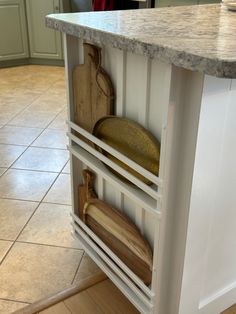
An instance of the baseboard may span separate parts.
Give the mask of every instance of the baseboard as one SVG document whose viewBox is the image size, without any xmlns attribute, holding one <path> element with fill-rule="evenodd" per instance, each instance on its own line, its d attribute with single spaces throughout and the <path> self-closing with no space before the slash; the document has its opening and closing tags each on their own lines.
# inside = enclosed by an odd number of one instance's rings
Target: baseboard
<svg viewBox="0 0 236 314">
<path fill-rule="evenodd" d="M 28 59 L 24 59 L 8 60 L 0 61 L 0 68 L 13 67 L 23 65 L 28 65 L 29 63 L 29 59 L 27 58 Z"/>
<path fill-rule="evenodd" d="M 64 60 L 48 59 L 32 58 L 28 58 L 26 59 L 22 59 L 10 60 L 0 61 L 0 68 L 13 67 L 18 66 L 27 65 L 31 64 L 38 65 L 64 66 Z"/>
<path fill-rule="evenodd" d="M 199 308 L 199 313 L 202 314 L 218 314 L 222 312 L 236 303 L 236 282 L 235 282 L 230 285 L 219 291 L 217 293 L 201 302 Z"/>
<path fill-rule="evenodd" d="M 70 287 L 62 291 L 48 297 L 40 300 L 21 309 L 16 311 L 11 314 L 35 314 L 48 308 L 74 295 L 82 291 L 87 289 L 92 286 L 97 284 L 98 283 L 107 279 L 107 277 L 104 273 L 100 273 L 96 275 L 94 275 L 83 280 L 78 284 Z"/>
<path fill-rule="evenodd" d="M 64 66 L 64 60 L 54 59 L 49 59 L 33 58 L 29 58 L 29 64 L 42 65 L 47 65 L 60 66 Z"/>
</svg>

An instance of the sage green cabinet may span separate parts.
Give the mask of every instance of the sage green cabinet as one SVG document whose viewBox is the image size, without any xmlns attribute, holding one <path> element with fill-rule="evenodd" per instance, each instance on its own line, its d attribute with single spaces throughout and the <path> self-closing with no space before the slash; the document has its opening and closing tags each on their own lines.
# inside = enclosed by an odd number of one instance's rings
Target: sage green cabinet
<svg viewBox="0 0 236 314">
<path fill-rule="evenodd" d="M 219 3 L 222 1 L 220 0 L 198 0 L 198 4 L 210 4 Z"/>
<path fill-rule="evenodd" d="M 45 27 L 45 16 L 52 13 L 58 13 L 63 10 L 60 7 L 61 4 L 59 0 L 26 0 L 27 17 L 28 25 L 29 42 L 30 50 L 30 58 L 59 59 L 63 59 L 62 50 L 62 41 L 60 32 Z"/>
<path fill-rule="evenodd" d="M 155 7 L 161 7 L 172 6 L 189 5 L 200 4 L 217 3 L 221 2 L 221 0 L 155 0 Z"/>
<path fill-rule="evenodd" d="M 28 45 L 27 30 L 25 9 L 25 5 L 24 0 L 0 0 L 0 61 L 8 60 L 21 59 L 27 58 L 29 55 Z"/>
<path fill-rule="evenodd" d="M 197 4 L 197 0 L 156 0 L 155 6 L 158 7 L 175 6 L 186 5 L 190 5 Z"/>
</svg>

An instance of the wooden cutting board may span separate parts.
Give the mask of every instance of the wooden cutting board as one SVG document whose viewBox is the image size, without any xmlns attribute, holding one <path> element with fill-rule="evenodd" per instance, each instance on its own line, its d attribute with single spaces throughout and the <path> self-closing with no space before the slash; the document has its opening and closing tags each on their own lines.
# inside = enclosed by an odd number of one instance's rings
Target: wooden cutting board
<svg viewBox="0 0 236 314">
<path fill-rule="evenodd" d="M 73 93 L 74 115 L 74 122 L 87 131 L 91 133 L 96 122 L 102 117 L 113 113 L 114 89 L 110 78 L 103 68 L 101 66 L 101 49 L 97 46 L 85 43 L 83 46 L 84 48 L 84 63 L 76 66 L 73 71 Z"/>
<path fill-rule="evenodd" d="M 152 275 L 152 251 L 147 241 L 141 234 L 137 227 L 124 215 L 114 208 L 97 198 L 97 197 L 92 187 L 93 186 L 94 174 L 87 170 L 84 170 L 83 173 L 85 181 L 85 189 L 82 191 L 85 193 L 80 200 L 81 207 L 83 211 L 80 215 L 81 218 L 89 227 L 113 252 L 138 276 L 148 285 L 151 281 Z M 88 201 L 84 204 L 85 198 Z"/>
</svg>

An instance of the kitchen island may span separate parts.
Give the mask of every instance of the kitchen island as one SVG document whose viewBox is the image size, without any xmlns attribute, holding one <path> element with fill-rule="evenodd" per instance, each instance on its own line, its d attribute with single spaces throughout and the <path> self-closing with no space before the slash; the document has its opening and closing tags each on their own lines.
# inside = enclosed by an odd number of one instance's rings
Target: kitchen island
<svg viewBox="0 0 236 314">
<path fill-rule="evenodd" d="M 235 158 L 236 126 L 235 122 L 236 106 L 236 13 L 228 11 L 221 5 L 204 5 L 159 9 L 150 9 L 134 11 L 99 12 L 49 15 L 46 19 L 47 26 L 62 31 L 64 35 L 67 86 L 68 90 L 69 130 L 73 200 L 73 226 L 86 251 L 142 313 L 175 314 L 217 314 L 236 302 L 236 235 L 236 214 L 235 210 L 236 198 L 234 178 L 236 174 Z M 102 64 L 110 76 L 115 88 L 115 114 L 136 121 L 150 131 L 161 142 L 161 150 L 159 176 L 155 178 L 143 169 L 138 168 L 141 174 L 149 179 L 153 183 L 150 187 L 135 179 L 132 186 L 120 180 L 100 162 L 105 160 L 98 152 L 75 135 L 75 131 L 98 145 L 98 139 L 77 126 L 74 122 L 73 89 L 72 71 L 75 66 L 83 63 L 83 41 L 99 45 L 102 49 Z M 88 167 L 96 174 L 96 190 L 100 198 L 122 211 L 132 219 L 152 245 L 153 251 L 152 283 L 147 287 L 131 270 L 96 237 L 78 217 L 78 186 L 82 181 L 81 170 Z M 121 156 L 120 160 L 135 168 L 134 165 Z"/>
</svg>

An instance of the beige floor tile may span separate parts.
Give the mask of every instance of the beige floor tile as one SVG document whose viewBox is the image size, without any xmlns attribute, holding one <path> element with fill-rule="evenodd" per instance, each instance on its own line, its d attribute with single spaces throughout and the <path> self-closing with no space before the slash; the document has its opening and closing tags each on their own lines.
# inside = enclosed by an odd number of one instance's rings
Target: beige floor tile
<svg viewBox="0 0 236 314">
<path fill-rule="evenodd" d="M 10 314 L 28 305 L 28 303 L 24 303 L 11 301 L 3 300 L 0 299 L 0 314 Z"/>
<path fill-rule="evenodd" d="M 34 211 L 39 204 L 36 202 L 30 202 L 4 199 L 0 199 L 0 239 L 7 240 L 12 240 L 14 241 L 17 237 L 19 233 L 23 228 Z"/>
<path fill-rule="evenodd" d="M 22 111 L 23 110 L 28 106 L 26 103 L 27 102 L 18 102 L 18 99 L 14 97 L 9 98 L 5 97 L 0 97 L 0 112 L 11 113 L 12 113 L 15 115 Z"/>
<path fill-rule="evenodd" d="M 15 117 L 16 113 L 12 113 L 11 111 L 11 113 L 3 111 L 2 112 L 0 107 L 0 124 L 3 125 L 7 124 L 9 121 Z"/>
<path fill-rule="evenodd" d="M 70 161 L 68 161 L 62 171 L 62 173 L 69 174 L 70 174 Z"/>
<path fill-rule="evenodd" d="M 52 149 L 32 147 L 29 147 L 24 153 L 12 166 L 12 168 L 23 169 L 43 171 L 60 172 L 65 165 L 68 160 L 69 156 L 68 151 L 66 150 Z"/>
<path fill-rule="evenodd" d="M 67 131 L 68 127 L 66 123 L 67 118 L 67 114 L 65 110 L 63 112 L 58 115 L 57 116 L 50 124 L 48 127 L 48 129 L 55 129 L 60 130 Z"/>
<path fill-rule="evenodd" d="M 42 147 L 51 148 L 66 149 L 68 144 L 68 139 L 66 135 L 66 132 L 61 130 L 55 130 L 47 129 L 43 131 L 43 132 L 31 146 Z"/>
<path fill-rule="evenodd" d="M 71 226 L 71 218 L 70 214 L 71 210 L 71 206 L 64 205 L 50 204 L 42 203 L 37 210 L 27 225 L 24 229 L 18 240 L 24 242 L 28 242 L 65 247 L 69 247 L 82 249 L 80 242 L 74 238 L 71 234 L 72 227 Z"/>
<path fill-rule="evenodd" d="M 42 128 L 46 128 L 51 121 L 55 118 L 56 114 L 57 113 L 42 111 L 38 111 L 37 114 L 33 114 L 30 110 L 27 109 L 25 110 L 16 116 L 8 123 L 9 125 L 22 126 L 27 127 Z M 1 123 L 1 118 L 0 121 Z"/>
<path fill-rule="evenodd" d="M 31 171 L 12 169 L 10 169 L 1 176 L 0 181 L 0 197 L 5 198 L 18 199 L 22 200 L 37 201 L 41 201 L 44 196 L 51 185 L 55 179 L 57 175 L 56 173 L 42 172 Z"/>
<path fill-rule="evenodd" d="M 1 97 L 0 98 L 0 123 L 2 124 L 6 124 L 25 108 L 25 105 L 19 104 L 17 102 L 15 103 L 7 103 L 7 100 Z"/>
<path fill-rule="evenodd" d="M 1 262 L 7 252 L 10 248 L 13 243 L 13 242 L 8 241 L 4 241 L 0 240 L 0 262 Z"/>
<path fill-rule="evenodd" d="M 28 106 L 31 104 L 32 100 L 30 99 L 18 97 L 13 97 L 8 95 L 6 96 L 0 96 L 0 106 L 5 108 L 4 109 L 4 110 L 9 111 L 9 109 L 13 109 L 17 110 L 17 114 L 18 113 L 23 110 Z M 37 97 L 39 96 L 38 94 Z"/>
<path fill-rule="evenodd" d="M 7 144 L 26 145 L 30 145 L 39 135 L 42 131 L 41 129 L 35 128 L 28 128 L 13 126 L 5 126 L 0 129 L 0 143 L 3 144 Z"/>
<path fill-rule="evenodd" d="M 13 162 L 25 151 L 26 147 L 22 146 L 12 145 L 8 145 L 0 144 L 0 167 L 10 167 Z"/>
<path fill-rule="evenodd" d="M 66 90 L 61 83 L 56 83 L 52 85 L 46 92 L 47 95 L 52 95 L 59 96 L 63 97 L 64 101 L 65 104 L 66 102 Z"/>
<path fill-rule="evenodd" d="M 63 109 L 66 104 L 66 99 L 63 95 L 61 98 L 61 95 L 49 95 L 45 93 L 46 94 L 43 94 L 32 103 L 27 109 L 32 112 L 36 113 L 40 111 L 44 111 L 49 112 L 58 113 Z"/>
<path fill-rule="evenodd" d="M 45 202 L 52 203 L 63 204 L 67 205 L 71 205 L 71 190 L 70 179 L 70 175 L 66 174 L 60 174 L 59 176 L 53 185 L 50 189 L 43 201 Z"/>
<path fill-rule="evenodd" d="M 84 255 L 80 264 L 79 269 L 74 280 L 73 284 L 78 284 L 80 281 L 85 279 L 89 277 L 103 272 L 100 269 L 87 254 L 84 254 Z"/>
<path fill-rule="evenodd" d="M 5 172 L 6 172 L 8 168 L 0 168 L 0 176 Z"/>
<path fill-rule="evenodd" d="M 11 93 L 11 97 L 18 97 L 20 101 L 27 101 L 29 103 L 33 102 L 33 101 L 39 97 L 40 93 L 36 91 L 33 91 L 28 88 L 14 88 L 16 89 L 12 89 Z"/>
<path fill-rule="evenodd" d="M 83 253 L 83 251 L 79 250 L 61 248 L 48 246 L 22 243 L 15 243 L 12 249 L 3 262 L 0 268 L 0 298 L 6 298 L 26 302 L 33 302 L 49 295 L 55 293 L 64 289 L 70 285 L 72 281 Z"/>
<path fill-rule="evenodd" d="M 18 99 L 20 103 L 30 104 L 36 99 L 40 96 L 40 93 L 36 91 L 31 91 L 28 89 L 18 89 L 20 88 L 15 89 L 14 86 L 18 82 L 11 82 L 12 84 L 10 85 L 12 85 L 9 89 L 5 89 L 1 91 L 0 92 L 0 97 L 2 97 L 14 100 L 15 102 L 17 98 Z"/>
</svg>

